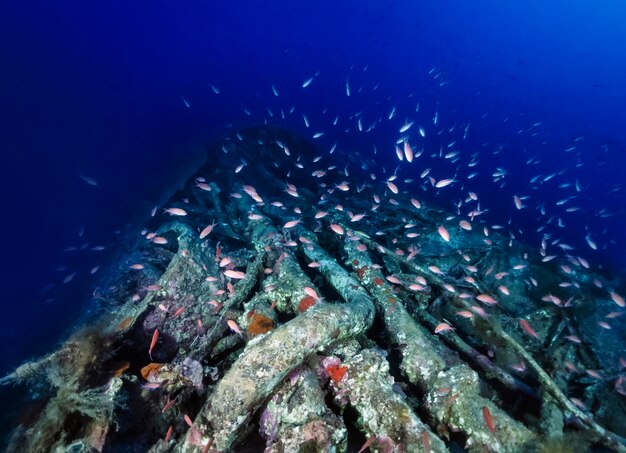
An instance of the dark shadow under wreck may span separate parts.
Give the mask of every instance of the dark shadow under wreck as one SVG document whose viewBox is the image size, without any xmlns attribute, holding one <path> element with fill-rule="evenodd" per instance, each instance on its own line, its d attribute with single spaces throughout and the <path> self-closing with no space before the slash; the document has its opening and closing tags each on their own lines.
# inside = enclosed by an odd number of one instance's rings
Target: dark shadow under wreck
<svg viewBox="0 0 626 453">
<path fill-rule="evenodd" d="M 615 310 L 614 302 L 592 282 L 599 277 L 582 268 L 564 270 L 556 260 L 544 264 L 538 253 L 495 233 L 484 238 L 480 221 L 474 220 L 472 229 L 458 227 L 444 212 L 409 201 L 411 197 L 365 175 L 358 162 L 330 162 L 305 141 L 285 130 L 264 127 L 239 131 L 211 148 L 209 161 L 186 181 L 162 207 L 170 212 L 150 219 L 129 255 L 108 273 L 112 279 L 100 296 L 102 314 L 48 356 L 22 365 L 1 383 L 28 385 L 39 408 L 13 432 L 8 451 L 357 451 L 365 442 L 372 451 L 581 451 L 595 447 L 624 452 L 625 413 L 622 365 L 618 365 L 620 331 L 589 328 L 589 320 Z M 558 286 L 566 278 L 576 285 Z"/>
</svg>

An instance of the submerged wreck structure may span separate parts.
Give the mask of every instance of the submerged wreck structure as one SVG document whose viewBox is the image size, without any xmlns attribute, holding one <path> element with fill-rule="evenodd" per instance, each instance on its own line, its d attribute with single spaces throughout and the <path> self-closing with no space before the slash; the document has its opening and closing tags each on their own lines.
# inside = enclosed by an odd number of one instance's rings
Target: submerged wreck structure
<svg viewBox="0 0 626 453">
<path fill-rule="evenodd" d="M 620 308 L 620 297 L 593 282 L 604 278 L 562 257 L 546 262 L 539 252 L 496 232 L 487 233 L 479 218 L 457 217 L 413 198 L 390 175 L 373 177 L 350 155 L 343 160 L 319 156 L 308 142 L 282 129 L 259 127 L 236 132 L 211 148 L 209 161 L 195 172 L 146 223 L 123 259 L 111 268 L 98 293 L 99 315 L 47 356 L 23 365 L 1 381 L 7 385 L 28 385 L 39 400 L 38 410 L 13 431 L 8 451 L 94 451 L 209 452 L 223 451 L 312 452 L 430 452 L 459 451 L 483 452 L 626 451 L 623 435 L 626 430 L 624 372 L 617 330 L 599 329 L 596 323 Z"/>
</svg>

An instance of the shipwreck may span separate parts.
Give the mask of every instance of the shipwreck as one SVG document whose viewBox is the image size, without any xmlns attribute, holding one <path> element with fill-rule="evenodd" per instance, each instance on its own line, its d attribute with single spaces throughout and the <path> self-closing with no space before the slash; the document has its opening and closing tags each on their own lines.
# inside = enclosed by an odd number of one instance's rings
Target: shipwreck
<svg viewBox="0 0 626 453">
<path fill-rule="evenodd" d="M 609 293 L 593 282 L 607 278 L 561 258 L 545 263 L 538 251 L 493 230 L 487 238 L 481 218 L 464 219 L 420 198 L 390 176 L 366 170 L 358 156 L 320 155 L 309 142 L 281 128 L 259 127 L 234 132 L 210 147 L 207 163 L 196 170 L 142 226 L 124 257 L 109 268 L 99 289 L 97 314 L 48 355 L 24 364 L 1 380 L 2 384 L 27 386 L 38 405 L 11 433 L 9 452 L 104 452 L 125 451 L 176 452 L 257 451 L 276 452 L 430 452 L 459 451 L 484 452 L 625 451 L 626 417 L 618 332 L 589 325 L 617 308 Z M 576 284 L 559 285 L 565 279 Z"/>
</svg>

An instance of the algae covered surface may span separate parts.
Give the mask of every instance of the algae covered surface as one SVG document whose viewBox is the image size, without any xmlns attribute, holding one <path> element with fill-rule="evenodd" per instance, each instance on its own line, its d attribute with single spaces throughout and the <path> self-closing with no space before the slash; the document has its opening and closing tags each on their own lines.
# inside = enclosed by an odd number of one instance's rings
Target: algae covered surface
<svg viewBox="0 0 626 453">
<path fill-rule="evenodd" d="M 208 148 L 209 160 L 186 179 L 141 227 L 121 260 L 108 269 L 99 293 L 96 314 L 57 349 L 19 367 L 1 382 L 22 388 L 29 397 L 29 414 L 14 425 L 7 451 L 195 451 L 342 452 L 366 449 L 379 452 L 464 451 L 625 451 L 626 417 L 623 346 L 623 301 L 618 277 L 599 273 L 567 253 L 547 258 L 546 247 L 532 249 L 501 229 L 490 229 L 470 199 L 464 212 L 448 212 L 387 170 L 371 171 L 355 152 L 331 157 L 283 128 L 259 127 L 234 132 Z M 414 159 L 408 142 L 402 152 Z M 454 182 L 438 181 L 433 186 L 443 187 Z"/>
</svg>

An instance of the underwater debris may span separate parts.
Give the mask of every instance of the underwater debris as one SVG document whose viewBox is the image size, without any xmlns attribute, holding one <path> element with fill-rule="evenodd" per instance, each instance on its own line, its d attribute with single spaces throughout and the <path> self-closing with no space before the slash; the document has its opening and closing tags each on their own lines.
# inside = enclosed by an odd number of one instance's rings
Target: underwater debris
<svg viewBox="0 0 626 453">
<path fill-rule="evenodd" d="M 614 290 L 600 294 L 593 282 L 603 277 L 578 267 L 575 287 L 558 286 L 563 271 L 541 255 L 491 230 L 487 241 L 480 220 L 452 222 L 446 214 L 411 197 L 397 180 L 371 185 L 359 165 L 350 166 L 350 176 L 338 166 L 317 164 L 315 175 L 303 163 L 317 163 L 315 150 L 302 139 L 284 130 L 264 127 L 239 131 L 210 148 L 210 162 L 200 168 L 162 205 L 168 214 L 147 219 L 147 235 L 136 242 L 132 256 L 142 256 L 141 266 L 128 267 L 138 259 L 126 259 L 111 272 L 120 274 L 113 299 L 103 291 L 101 311 L 99 320 L 73 335 L 55 352 L 21 366 L 0 383 L 26 385 L 43 400 L 39 411 L 15 429 L 9 449 L 32 451 L 67 450 L 77 445 L 103 452 L 133 448 L 149 451 L 237 451 L 259 433 L 269 451 L 346 451 L 349 445 L 377 451 L 449 451 L 550 451 L 572 439 L 582 446 L 598 445 L 624 452 L 624 405 L 614 401 L 623 397 L 625 363 L 605 353 L 596 330 L 588 330 L 585 319 L 600 310 L 610 313 L 623 308 L 623 298 Z M 618 341 L 613 330 L 601 329 L 602 341 Z M 409 161 L 415 156 L 407 142 L 401 155 Z M 432 183 L 440 188 L 454 184 L 453 178 Z M 598 300 L 592 307 L 585 298 Z"/>
</svg>

